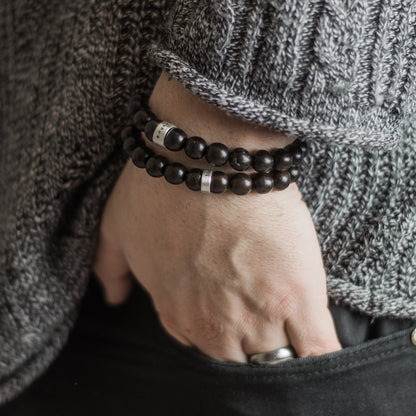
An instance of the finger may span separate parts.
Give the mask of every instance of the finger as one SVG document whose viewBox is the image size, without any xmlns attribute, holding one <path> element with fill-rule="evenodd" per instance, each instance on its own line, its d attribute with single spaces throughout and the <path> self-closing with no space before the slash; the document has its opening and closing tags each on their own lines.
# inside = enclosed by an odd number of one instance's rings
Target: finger
<svg viewBox="0 0 416 416">
<path fill-rule="evenodd" d="M 194 345 L 199 351 L 208 356 L 218 361 L 222 362 L 226 362 L 247 363 L 248 359 L 247 355 L 242 348 L 241 343 L 237 338 L 232 341 L 225 339 L 219 339 L 216 343 L 211 345 L 207 344 L 202 344 Z"/>
<path fill-rule="evenodd" d="M 242 340 L 242 349 L 247 355 L 274 350 L 278 348 L 289 346 L 290 342 L 285 330 L 284 325 L 284 320 L 279 324 L 270 324 L 257 325 L 250 333 L 246 334 Z"/>
<path fill-rule="evenodd" d="M 332 316 L 328 308 L 324 306 L 318 309 L 315 304 L 306 304 L 301 307 L 286 320 L 285 325 L 286 332 L 289 338 L 290 343 L 296 351 L 299 357 L 316 356 L 336 351 L 342 349 L 337 336 Z"/>
<path fill-rule="evenodd" d="M 126 300 L 133 286 L 133 280 L 130 274 L 128 266 L 121 253 L 114 245 L 100 237 L 97 247 L 95 257 L 93 261 L 92 268 L 94 273 L 103 287 L 105 299 L 106 299 L 107 303 L 114 305 L 119 304 Z"/>
<path fill-rule="evenodd" d="M 161 324 L 172 337 L 183 344 L 197 350 L 208 357 L 221 362 L 229 362 L 248 363 L 247 356 L 242 349 L 240 339 L 232 333 L 222 332 L 213 337 L 212 327 L 205 326 L 197 331 L 190 331 L 188 336 L 182 335 L 186 330 L 180 328 L 176 323 L 172 324 L 173 320 L 170 319 L 165 315 L 158 314 Z"/>
</svg>

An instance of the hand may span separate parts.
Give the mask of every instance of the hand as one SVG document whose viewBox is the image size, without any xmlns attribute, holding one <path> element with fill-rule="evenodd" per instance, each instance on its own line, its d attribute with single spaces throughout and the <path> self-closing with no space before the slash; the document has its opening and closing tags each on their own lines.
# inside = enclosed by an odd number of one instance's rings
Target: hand
<svg viewBox="0 0 416 416">
<path fill-rule="evenodd" d="M 265 195 L 251 194 L 241 197 L 230 193 L 218 195 L 192 192 L 184 185 L 172 186 L 162 178 L 154 179 L 128 161 L 106 204 L 100 225 L 100 236 L 93 268 L 101 282 L 110 303 L 123 302 L 131 287 L 129 271 L 137 278 L 150 294 L 163 326 L 176 339 L 218 360 L 247 362 L 247 354 L 265 351 L 292 344 L 299 357 L 323 354 L 341 349 L 327 304 L 326 277 L 319 245 L 312 219 L 295 183 L 283 191 L 275 191 Z M 160 119 L 171 121 L 186 131 L 213 141 L 223 138 L 229 147 L 240 146 L 250 149 L 283 147 L 293 139 L 230 116 L 219 109 L 200 100 L 175 81 L 162 74 L 152 94 L 150 106 Z M 184 164 L 190 166 L 189 160 L 184 159 Z M 172 154 L 165 154 L 172 160 Z"/>
</svg>

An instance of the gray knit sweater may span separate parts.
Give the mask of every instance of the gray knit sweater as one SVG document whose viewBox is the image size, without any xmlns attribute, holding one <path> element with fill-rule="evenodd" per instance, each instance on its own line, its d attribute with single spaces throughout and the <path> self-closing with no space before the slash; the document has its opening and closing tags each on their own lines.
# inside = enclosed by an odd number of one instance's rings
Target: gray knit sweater
<svg viewBox="0 0 416 416">
<path fill-rule="evenodd" d="M 373 316 L 416 317 L 416 2 L 412 0 L 141 0 L 1 0 L 0 13 L 0 403 L 10 399 L 40 375 L 60 351 L 76 318 L 79 302 L 85 291 L 102 209 L 111 190 L 126 161 L 117 135 L 126 121 L 125 104 L 133 93 L 147 99 L 162 68 L 170 73 L 198 96 L 239 116 L 309 141 L 310 151 L 298 184 L 316 226 L 327 274 L 329 297 Z"/>
</svg>

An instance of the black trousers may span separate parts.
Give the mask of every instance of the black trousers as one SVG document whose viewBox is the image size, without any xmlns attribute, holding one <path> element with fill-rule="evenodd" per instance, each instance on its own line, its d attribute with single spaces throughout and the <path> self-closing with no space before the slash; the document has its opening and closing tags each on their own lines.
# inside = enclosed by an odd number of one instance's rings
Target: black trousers
<svg viewBox="0 0 416 416">
<path fill-rule="evenodd" d="M 330 303 L 330 307 L 343 350 L 317 357 L 300 358 L 284 362 L 272 367 L 233 363 L 219 363 L 193 349 L 183 346 L 162 329 L 147 293 L 138 283 L 127 304 L 117 307 L 109 307 L 104 304 L 98 283 L 92 278 L 79 318 L 66 346 L 58 358 L 44 374 L 17 398 L 0 409 L 0 416 L 29 416 L 152 415 L 254 415 L 303 416 L 356 415 L 414 416 L 416 412 L 416 347 L 411 340 L 411 333 L 416 327 L 416 321 L 382 319 L 374 320 L 370 317 Z"/>
</svg>

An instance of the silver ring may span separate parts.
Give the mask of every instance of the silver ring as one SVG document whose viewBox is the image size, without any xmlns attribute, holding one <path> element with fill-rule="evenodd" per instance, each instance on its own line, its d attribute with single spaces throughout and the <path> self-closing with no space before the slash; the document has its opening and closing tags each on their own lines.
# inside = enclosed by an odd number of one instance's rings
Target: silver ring
<svg viewBox="0 0 416 416">
<path fill-rule="evenodd" d="M 292 346 L 288 346 L 286 347 L 282 347 L 277 349 L 259 353 L 249 355 L 249 362 L 257 364 L 274 364 L 282 362 L 287 360 L 296 358 L 296 353 Z"/>
</svg>

